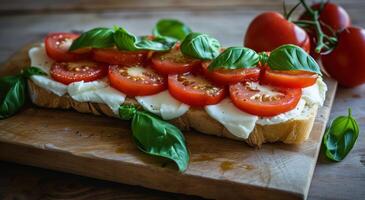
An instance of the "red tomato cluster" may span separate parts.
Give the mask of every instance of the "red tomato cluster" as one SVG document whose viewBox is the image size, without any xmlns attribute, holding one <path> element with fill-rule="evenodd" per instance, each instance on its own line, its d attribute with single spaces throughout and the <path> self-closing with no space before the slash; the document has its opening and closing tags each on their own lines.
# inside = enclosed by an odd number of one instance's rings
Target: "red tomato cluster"
<svg viewBox="0 0 365 200">
<path fill-rule="evenodd" d="M 305 51 L 310 52 L 314 58 L 321 58 L 323 66 L 327 73 L 339 82 L 342 86 L 353 87 L 365 83 L 365 67 L 362 60 L 365 56 L 365 30 L 358 27 L 351 26 L 351 21 L 347 12 L 341 6 L 328 2 L 322 5 L 318 3 L 311 6 L 311 9 L 319 11 L 319 18 L 320 26 L 324 33 L 328 35 L 337 37 L 338 42 L 331 52 L 321 55 L 315 52 L 318 41 L 317 34 L 313 27 L 306 28 L 304 29 L 289 20 L 284 18 L 281 14 L 274 12 L 266 12 L 256 17 L 249 26 L 244 39 L 244 45 L 258 52 L 265 51 L 270 51 L 284 44 L 293 44 L 302 47 Z M 299 20 L 309 21 L 311 19 L 307 10 L 299 18 Z"/>
<path fill-rule="evenodd" d="M 178 43 L 168 52 L 130 51 L 121 51 L 114 48 L 102 49 L 85 49 L 76 53 L 68 51 L 68 45 L 79 35 L 67 33 L 55 33 L 48 35 L 45 41 L 47 55 L 57 61 L 51 66 L 50 74 L 57 81 L 67 84 L 78 81 L 92 81 L 108 76 L 111 86 L 130 96 L 137 96 L 152 95 L 167 89 L 174 98 L 189 105 L 199 107 L 218 103 L 224 98 L 229 95 L 236 106 L 246 112 L 261 116 L 272 116 L 293 109 L 297 104 L 301 96 L 301 88 L 309 86 L 315 83 L 318 76 L 310 72 L 296 71 L 291 72 L 281 71 L 273 71 L 261 66 L 253 68 L 232 70 L 228 69 L 208 70 L 209 62 L 203 61 L 185 56 L 181 53 Z M 269 85 L 281 95 L 269 96 L 261 92 L 258 88 L 252 87 L 246 83 L 259 81 L 263 84 Z"/>
</svg>

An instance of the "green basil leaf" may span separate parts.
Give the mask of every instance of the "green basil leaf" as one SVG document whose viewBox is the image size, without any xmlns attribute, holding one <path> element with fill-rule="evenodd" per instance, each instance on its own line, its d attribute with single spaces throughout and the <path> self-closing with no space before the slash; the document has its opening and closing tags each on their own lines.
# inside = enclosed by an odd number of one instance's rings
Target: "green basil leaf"
<svg viewBox="0 0 365 200">
<path fill-rule="evenodd" d="M 186 36 L 180 47 L 182 53 L 188 56 L 199 59 L 207 60 L 211 60 L 215 58 L 219 55 L 221 46 L 218 40 L 206 34 L 199 33 L 193 32 Z"/>
<path fill-rule="evenodd" d="M 3 119 L 9 117 L 13 115 L 24 105 L 26 96 L 26 81 L 23 77 L 19 75 L 14 75 L 16 76 L 9 76 L 1 77 L 0 80 L 0 91 L 1 97 L 0 112 L 0 119 Z"/>
<path fill-rule="evenodd" d="M 212 61 L 208 68 L 208 70 L 222 69 L 234 69 L 247 68 L 251 68 L 256 67 L 259 61 L 259 54 L 258 54 L 253 50 L 248 48 L 242 47 L 229 47 L 224 51 L 217 57 Z"/>
<path fill-rule="evenodd" d="M 287 44 L 279 47 L 275 49 L 271 52 L 267 62 L 271 69 L 278 70 L 301 70 L 310 71 L 316 73 L 321 74 L 319 65 L 318 65 L 314 59 L 301 48 L 297 46 L 289 44 Z"/>
<path fill-rule="evenodd" d="M 259 61 L 263 67 L 265 64 L 267 64 L 267 63 L 269 56 L 267 52 L 260 52 L 259 55 Z"/>
<path fill-rule="evenodd" d="M 359 126 L 357 122 L 351 115 L 351 109 L 349 109 L 348 116 L 340 116 L 333 120 L 329 127 L 326 130 L 323 140 L 323 144 L 326 157 L 334 161 L 340 161 L 344 159 L 353 147 L 358 137 L 359 133 Z"/>
<path fill-rule="evenodd" d="M 128 120 L 132 119 L 136 112 L 137 111 L 136 106 L 132 105 L 121 105 L 119 108 L 119 117 L 124 120 Z"/>
<path fill-rule="evenodd" d="M 132 129 L 133 137 L 139 149 L 148 154 L 161 157 L 167 158 L 173 160 L 177 165 L 180 171 L 185 171 L 188 165 L 189 161 L 189 154 L 185 144 L 185 140 L 183 135 L 179 129 L 171 124 L 167 122 L 162 120 L 157 116 L 148 113 L 143 111 L 137 111 L 134 116 L 132 120 Z"/>
<path fill-rule="evenodd" d="M 188 34 L 192 32 L 190 28 L 180 21 L 179 20 L 171 19 L 161 19 L 163 20 L 159 20 L 153 29 L 153 35 L 167 37 L 182 41 Z"/>
<path fill-rule="evenodd" d="M 171 49 L 171 48 L 175 43 L 174 41 L 172 44 L 171 40 L 169 40 L 165 38 L 158 37 L 152 40 L 148 39 L 146 38 L 148 37 L 137 37 L 123 28 L 116 28 L 114 35 L 114 40 L 117 47 L 121 50 L 135 51 L 140 50 L 144 50 L 163 51 L 167 51 Z"/>
<path fill-rule="evenodd" d="M 72 45 L 70 46 L 69 51 L 73 51 L 77 49 L 84 48 L 106 48 L 114 46 L 113 30 L 109 28 L 95 28 L 81 34 L 80 37 L 73 41 Z"/>
<path fill-rule="evenodd" d="M 29 67 L 22 71 L 21 73 L 23 77 L 28 78 L 33 75 L 47 75 L 47 73 L 40 69 L 41 68 L 30 66 L 32 67 Z"/>
</svg>

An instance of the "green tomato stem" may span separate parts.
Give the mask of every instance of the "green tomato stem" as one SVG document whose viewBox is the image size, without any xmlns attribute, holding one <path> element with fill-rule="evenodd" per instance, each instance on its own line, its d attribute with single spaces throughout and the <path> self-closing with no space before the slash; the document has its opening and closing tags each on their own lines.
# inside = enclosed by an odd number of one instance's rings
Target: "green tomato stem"
<svg viewBox="0 0 365 200">
<path fill-rule="evenodd" d="M 317 45 L 315 49 L 316 54 L 317 53 L 321 53 L 322 50 L 325 49 L 325 52 L 333 48 L 330 46 L 334 46 L 337 42 L 337 38 L 333 37 L 330 37 L 324 33 L 321 27 L 322 23 L 319 19 L 320 14 L 318 10 L 314 10 L 310 7 L 308 5 L 305 1 L 306 0 L 300 0 L 300 2 L 303 6 L 312 19 L 310 21 L 308 20 L 301 20 L 300 19 L 299 24 L 306 22 L 306 25 L 310 25 L 309 24 L 313 26 L 316 32 L 317 40 Z M 332 36 L 335 36 L 334 31 L 333 33 L 331 27 L 329 30 L 332 32 Z M 324 41 L 327 40 L 328 42 Z"/>
</svg>

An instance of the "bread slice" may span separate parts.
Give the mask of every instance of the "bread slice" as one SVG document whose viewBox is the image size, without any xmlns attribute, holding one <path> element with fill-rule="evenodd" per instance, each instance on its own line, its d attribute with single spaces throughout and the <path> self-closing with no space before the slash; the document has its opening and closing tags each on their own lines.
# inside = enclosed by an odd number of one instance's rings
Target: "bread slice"
<svg viewBox="0 0 365 200">
<path fill-rule="evenodd" d="M 217 121 L 210 117 L 203 109 L 195 108 L 191 108 L 183 116 L 169 121 L 184 131 L 193 129 L 202 133 L 224 137 L 236 140 L 244 141 L 248 144 L 255 147 L 260 147 L 264 143 L 282 142 L 289 144 L 298 144 L 303 142 L 309 137 L 317 112 L 318 107 L 314 106 L 310 107 L 306 106 L 305 114 L 288 121 L 271 125 L 261 125 L 257 124 L 248 139 L 239 138 L 230 133 L 226 128 Z M 104 104 L 88 102 L 78 102 L 74 100 L 68 95 L 58 96 L 47 90 L 36 85 L 30 79 L 28 81 L 29 94 L 33 103 L 39 107 L 66 109 L 73 109 L 82 113 L 89 113 L 97 115 L 102 115 L 110 117 L 116 117 L 110 108 Z M 13 56 L 7 63 L 7 68 L 14 69 L 20 69 L 30 65 L 30 61 L 27 54 L 30 48 L 40 44 L 34 44 L 24 48 Z M 134 99 L 126 98 L 125 104 L 139 104 Z"/>
</svg>

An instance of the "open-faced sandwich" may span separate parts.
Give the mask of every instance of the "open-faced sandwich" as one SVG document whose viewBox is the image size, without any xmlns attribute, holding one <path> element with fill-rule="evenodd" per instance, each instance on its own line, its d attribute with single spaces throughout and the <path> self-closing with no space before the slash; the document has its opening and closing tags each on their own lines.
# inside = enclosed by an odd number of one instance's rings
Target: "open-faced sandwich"
<svg viewBox="0 0 365 200">
<path fill-rule="evenodd" d="M 244 141 L 249 145 L 258 147 L 267 142 L 282 142 L 290 144 L 297 144 L 306 140 L 311 131 L 318 107 L 325 101 L 326 85 L 322 80 L 319 66 L 302 48 L 292 45 L 284 45 L 270 52 L 259 52 L 243 47 L 234 47 L 222 48 L 217 40 L 206 34 L 193 32 L 181 22 L 174 20 L 160 20 L 153 31 L 153 35 L 138 37 L 120 27 L 108 28 L 96 28 L 81 34 L 65 33 L 49 33 L 43 42 L 35 45 L 29 49 L 29 61 L 23 66 L 31 66 L 37 73 L 30 73 L 28 81 L 29 94 L 33 103 L 42 107 L 52 108 L 73 109 L 83 113 L 90 113 L 132 120 L 132 130 L 134 139 L 141 150 L 150 154 L 174 159 L 181 171 L 185 169 L 189 158 L 183 135 L 179 130 L 193 129 L 206 134 L 221 136 Z"/>
</svg>

